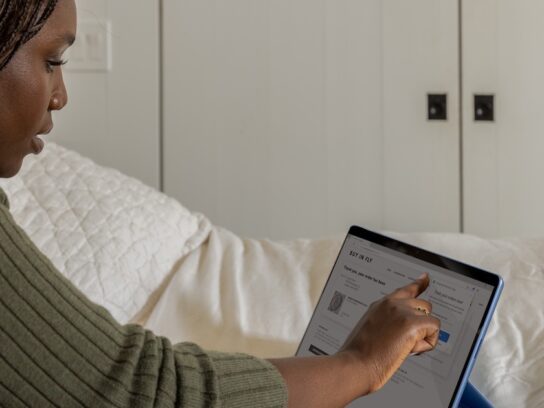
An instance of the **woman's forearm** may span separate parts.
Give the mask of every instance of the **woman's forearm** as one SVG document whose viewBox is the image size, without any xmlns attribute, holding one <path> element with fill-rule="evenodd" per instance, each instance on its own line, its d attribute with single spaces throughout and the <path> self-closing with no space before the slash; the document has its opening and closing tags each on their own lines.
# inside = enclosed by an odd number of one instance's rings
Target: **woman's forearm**
<svg viewBox="0 0 544 408">
<path fill-rule="evenodd" d="M 368 393 L 370 389 L 370 382 L 367 375 L 370 371 L 366 370 L 362 362 L 348 353 L 339 353 L 333 356 L 298 357 L 269 360 L 278 370 L 283 377 L 288 389 L 289 408 L 305 407 L 326 408 L 344 407 L 353 400 Z"/>
</svg>

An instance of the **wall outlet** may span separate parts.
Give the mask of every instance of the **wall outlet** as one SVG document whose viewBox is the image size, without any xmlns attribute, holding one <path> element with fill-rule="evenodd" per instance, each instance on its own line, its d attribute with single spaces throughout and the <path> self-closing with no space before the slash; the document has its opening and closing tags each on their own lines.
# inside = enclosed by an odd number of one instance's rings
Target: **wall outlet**
<svg viewBox="0 0 544 408">
<path fill-rule="evenodd" d="M 66 71 L 73 72 L 107 72 L 111 70 L 112 60 L 111 31 L 111 23 L 106 20 L 94 20 L 90 21 L 78 21 L 78 31 L 76 40 L 72 47 L 66 52 L 66 57 L 69 62 L 66 66 Z"/>
</svg>

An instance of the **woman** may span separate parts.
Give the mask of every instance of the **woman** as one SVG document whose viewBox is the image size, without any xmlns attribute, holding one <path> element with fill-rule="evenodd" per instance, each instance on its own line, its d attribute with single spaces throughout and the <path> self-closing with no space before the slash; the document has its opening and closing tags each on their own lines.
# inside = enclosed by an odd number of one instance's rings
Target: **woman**
<svg viewBox="0 0 544 408">
<path fill-rule="evenodd" d="M 246 355 L 208 352 L 191 343 L 172 344 L 137 325 L 120 326 L 106 310 L 92 303 L 62 276 L 16 224 L 9 213 L 7 196 L 0 191 L 0 405 L 12 407 L 82 406 L 87 407 L 215 406 L 232 407 L 340 407 L 383 386 L 410 353 L 426 352 L 436 346 L 440 322 L 429 314 L 432 305 L 416 297 L 429 286 L 427 275 L 373 304 L 339 352 L 333 356 L 263 360 Z M 76 32 L 76 9 L 74 0 L 0 0 L 0 178 L 17 175 L 26 154 L 39 154 L 44 146 L 39 136 L 52 130 L 51 112 L 61 110 L 68 102 L 61 69 L 63 52 L 73 43 Z"/>
</svg>

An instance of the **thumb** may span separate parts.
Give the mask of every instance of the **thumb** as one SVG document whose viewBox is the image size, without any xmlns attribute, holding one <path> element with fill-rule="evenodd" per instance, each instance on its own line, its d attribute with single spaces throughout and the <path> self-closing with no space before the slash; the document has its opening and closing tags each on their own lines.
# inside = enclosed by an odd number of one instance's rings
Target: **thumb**
<svg viewBox="0 0 544 408">
<path fill-rule="evenodd" d="M 417 340 L 411 353 L 421 353 L 432 350 L 435 348 L 439 338 L 439 328 L 429 329 L 431 328 L 427 329 L 427 334 L 423 339 Z"/>
</svg>

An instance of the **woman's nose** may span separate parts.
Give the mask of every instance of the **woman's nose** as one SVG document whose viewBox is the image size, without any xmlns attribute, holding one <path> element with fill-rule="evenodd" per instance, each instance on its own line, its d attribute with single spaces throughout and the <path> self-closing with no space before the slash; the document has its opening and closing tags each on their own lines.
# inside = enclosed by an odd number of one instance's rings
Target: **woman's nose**
<svg viewBox="0 0 544 408">
<path fill-rule="evenodd" d="M 68 96 L 67 92 L 62 75 L 62 71 L 59 70 L 59 81 L 57 86 L 51 97 L 49 107 L 49 111 L 57 111 L 63 109 L 67 105 L 68 101 Z"/>
</svg>

